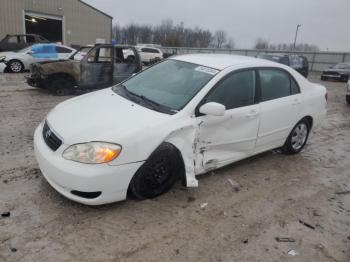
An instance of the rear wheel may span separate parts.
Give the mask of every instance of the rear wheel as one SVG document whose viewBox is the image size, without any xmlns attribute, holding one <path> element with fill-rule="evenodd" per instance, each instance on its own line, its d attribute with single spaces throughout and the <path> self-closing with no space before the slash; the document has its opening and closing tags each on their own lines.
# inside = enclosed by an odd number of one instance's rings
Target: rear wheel
<svg viewBox="0 0 350 262">
<path fill-rule="evenodd" d="M 64 96 L 72 94 L 74 85 L 73 81 L 72 81 L 66 77 L 56 77 L 50 80 L 49 89 L 52 93 L 58 96 Z"/>
<path fill-rule="evenodd" d="M 182 159 L 178 150 L 172 145 L 168 143 L 164 143 L 158 147 L 158 148 L 140 168 L 136 173 L 133 178 L 130 184 L 129 189 L 132 194 L 136 197 L 140 199 L 153 198 L 166 192 L 174 185 L 179 178 L 181 173 L 183 169 L 183 164 Z"/>
<path fill-rule="evenodd" d="M 9 61 L 7 66 L 9 71 L 13 73 L 19 73 L 23 71 L 24 70 L 24 66 L 22 62 L 18 60 L 12 60 L 10 61 Z"/>
<path fill-rule="evenodd" d="M 297 123 L 288 137 L 282 149 L 285 153 L 290 154 L 295 154 L 300 152 L 304 147 L 307 141 L 309 134 L 311 126 L 309 122 L 305 119 L 303 119 Z"/>
</svg>

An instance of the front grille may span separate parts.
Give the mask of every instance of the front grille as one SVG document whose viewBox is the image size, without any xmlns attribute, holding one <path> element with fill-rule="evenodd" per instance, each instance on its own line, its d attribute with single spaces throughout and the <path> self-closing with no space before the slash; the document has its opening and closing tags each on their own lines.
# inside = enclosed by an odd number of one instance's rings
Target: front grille
<svg viewBox="0 0 350 262">
<path fill-rule="evenodd" d="M 47 123 L 48 122 L 45 122 L 42 133 L 44 141 L 45 141 L 48 147 L 55 151 L 62 145 L 62 141 L 57 137 L 49 127 Z"/>
<path fill-rule="evenodd" d="M 339 73 L 338 72 L 330 71 L 326 71 L 322 74 L 331 75 L 339 75 Z"/>
</svg>

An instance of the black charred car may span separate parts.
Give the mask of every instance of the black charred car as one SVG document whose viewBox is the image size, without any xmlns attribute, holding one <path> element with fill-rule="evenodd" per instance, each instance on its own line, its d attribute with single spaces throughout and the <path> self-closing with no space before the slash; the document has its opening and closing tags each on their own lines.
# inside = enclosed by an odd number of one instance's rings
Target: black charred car
<svg viewBox="0 0 350 262">
<path fill-rule="evenodd" d="M 259 58 L 264 59 L 284 64 L 291 67 L 297 71 L 301 74 L 306 78 L 308 77 L 309 71 L 309 64 L 307 58 L 304 56 L 297 55 L 291 54 L 282 55 L 278 54 L 260 54 L 256 56 Z"/>
<path fill-rule="evenodd" d="M 19 35 L 8 35 L 0 41 L 0 52 L 12 51 L 16 51 L 24 48 L 31 45 L 39 43 L 49 43 L 49 40 L 48 40 L 41 36 L 33 34 L 23 34 Z"/>
<path fill-rule="evenodd" d="M 323 71 L 321 76 L 321 80 L 325 81 L 328 80 L 337 80 L 342 82 L 346 82 L 349 80 L 350 76 L 350 63 L 339 63 Z"/>
<path fill-rule="evenodd" d="M 99 89 L 111 86 L 121 82 L 138 72 L 142 69 L 141 60 L 137 50 L 132 46 L 106 44 L 103 44 L 92 47 L 82 47 L 67 60 L 43 62 L 32 64 L 30 69 L 31 73 L 26 82 L 31 86 L 46 89 L 56 95 L 68 95 L 76 93 Z"/>
</svg>

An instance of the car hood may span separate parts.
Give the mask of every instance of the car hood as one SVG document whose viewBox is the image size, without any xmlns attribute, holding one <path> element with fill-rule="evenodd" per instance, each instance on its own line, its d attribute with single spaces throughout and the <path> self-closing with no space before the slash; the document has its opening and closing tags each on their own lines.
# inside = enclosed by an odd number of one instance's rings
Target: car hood
<svg viewBox="0 0 350 262">
<path fill-rule="evenodd" d="M 12 56 L 17 53 L 14 52 L 0 52 L 0 57 L 6 56 L 4 57 Z"/>
<path fill-rule="evenodd" d="M 61 63 L 74 62 L 74 60 L 65 59 L 61 59 L 60 60 L 46 61 L 38 62 L 36 63 L 42 65 L 56 63 Z"/>
<path fill-rule="evenodd" d="M 323 71 L 326 72 L 332 72 L 345 73 L 349 73 L 350 71 L 349 69 L 339 69 L 329 68 Z"/>
<path fill-rule="evenodd" d="M 110 87 L 96 92 L 91 93 L 65 101 L 54 108 L 47 117 L 47 121 L 51 129 L 63 140 L 65 144 L 72 144 L 93 141 L 117 142 L 121 144 L 121 140 L 129 137 L 136 132 L 140 133 L 162 123 L 171 117 L 170 115 L 151 110 L 126 99 L 113 92 Z"/>
</svg>

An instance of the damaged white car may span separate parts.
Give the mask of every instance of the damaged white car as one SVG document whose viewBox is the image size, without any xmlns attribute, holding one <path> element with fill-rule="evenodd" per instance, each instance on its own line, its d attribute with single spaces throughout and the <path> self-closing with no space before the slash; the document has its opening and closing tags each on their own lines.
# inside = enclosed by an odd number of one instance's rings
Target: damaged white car
<svg viewBox="0 0 350 262">
<path fill-rule="evenodd" d="M 326 114 L 327 94 L 323 86 L 311 83 L 288 66 L 254 58 L 229 55 L 203 54 L 178 56 L 164 61 L 136 75 L 116 86 L 65 101 L 52 110 L 35 131 L 34 140 L 35 154 L 41 170 L 48 182 L 61 194 L 72 200 L 89 205 L 98 205 L 126 199 L 128 191 L 140 199 L 155 197 L 169 190 L 174 183 L 181 178 L 189 188 L 198 186 L 196 176 L 262 152 L 280 147 L 287 153 L 291 154 L 300 152 L 306 143 L 311 129 L 319 126 Z"/>
</svg>

